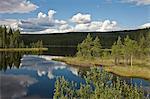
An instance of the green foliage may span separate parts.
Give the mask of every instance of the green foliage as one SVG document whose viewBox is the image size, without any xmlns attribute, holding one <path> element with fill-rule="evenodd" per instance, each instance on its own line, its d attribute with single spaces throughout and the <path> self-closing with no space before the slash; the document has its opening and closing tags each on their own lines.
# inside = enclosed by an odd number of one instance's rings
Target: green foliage
<svg viewBox="0 0 150 99">
<path fill-rule="evenodd" d="M 21 38 L 24 42 L 27 46 L 28 45 L 32 42 L 35 42 L 39 40 L 39 37 L 41 41 L 42 40 L 45 45 L 50 46 L 72 46 L 77 47 L 77 45 L 83 41 L 86 37 L 89 34 L 86 32 L 70 32 L 68 33 L 59 33 L 49 34 L 51 33 L 43 34 L 21 34 Z M 100 37 L 101 44 L 103 49 L 105 48 L 106 49 L 110 49 L 111 47 L 118 37 L 119 35 L 122 39 L 122 40 L 127 36 L 125 35 L 130 35 L 128 36 L 134 40 L 138 41 L 141 34 L 145 36 L 143 37 L 147 37 L 147 35 L 150 30 L 150 28 L 146 28 L 146 29 L 129 30 L 121 31 L 117 31 L 101 32 L 91 32 L 91 35 L 94 39 L 96 36 Z"/>
<path fill-rule="evenodd" d="M 65 80 L 64 77 L 60 77 L 56 80 L 55 84 L 55 88 L 54 92 L 55 90 L 54 97 L 52 98 L 57 99 L 69 99 L 66 97 L 75 97 L 73 96 L 77 94 L 73 91 L 76 90 L 74 88 L 76 87 L 74 83 L 73 82 L 71 83 Z"/>
<path fill-rule="evenodd" d="M 134 55 L 137 50 L 137 46 L 138 46 L 136 41 L 129 38 L 129 36 L 127 36 L 124 40 L 124 45 L 123 50 L 124 48 L 124 54 L 128 56 Z"/>
<path fill-rule="evenodd" d="M 20 31 L 18 30 L 14 30 L 11 28 L 6 28 L 6 26 L 0 26 L 0 48 L 23 48 L 28 46 L 25 46 L 24 41 L 20 39 Z M 36 43 L 32 43 L 30 44 L 32 48 L 43 48 L 43 44 L 42 40 L 38 40 Z"/>
<path fill-rule="evenodd" d="M 122 44 L 121 39 L 122 38 L 118 37 L 118 40 L 114 43 L 112 47 L 112 51 L 111 53 L 115 61 L 115 64 L 121 63 L 118 61 L 122 59 L 124 60 L 124 64 L 127 64 L 125 65 L 130 64 L 132 67 L 133 61 L 133 59 L 136 58 L 145 58 L 148 54 L 150 52 L 149 49 L 150 49 L 148 43 L 150 41 L 146 40 L 148 39 L 148 37 L 146 38 L 143 36 L 140 37 L 138 41 L 133 40 L 128 37 L 130 36 L 126 36 L 126 38 L 125 38 L 123 43 Z"/>
<path fill-rule="evenodd" d="M 19 43 L 19 47 L 22 48 L 24 48 L 25 47 L 24 42 L 25 41 L 21 41 L 21 43 Z"/>
<path fill-rule="evenodd" d="M 83 99 L 142 99 L 146 98 L 144 95 L 144 90 L 143 92 L 142 87 L 139 88 L 135 85 L 134 87 L 133 84 L 129 85 L 124 81 L 120 80 L 119 78 L 115 78 L 110 74 L 106 72 L 103 70 L 97 69 L 99 68 L 93 67 L 95 68 L 91 68 L 91 70 L 87 72 L 84 78 L 86 82 L 85 84 L 80 84 L 80 88 L 77 88 L 75 85 L 75 84 L 70 83 L 64 79 L 64 77 L 61 78 L 61 77 L 56 80 L 55 87 L 54 99 L 74 99 L 78 98 Z"/>
<path fill-rule="evenodd" d="M 92 57 L 91 53 L 93 53 L 91 51 L 93 44 L 92 38 L 90 34 L 88 34 L 86 39 L 85 40 L 84 39 L 82 43 L 78 45 L 77 50 L 78 50 L 77 55 L 78 56 L 86 58 L 91 58 Z"/>
<path fill-rule="evenodd" d="M 33 43 L 30 44 L 31 48 L 43 48 L 43 44 L 42 40 L 38 40 L 37 42 Z"/>
<path fill-rule="evenodd" d="M 98 37 L 97 36 L 93 42 L 93 47 L 91 49 L 92 52 L 91 53 L 93 57 L 100 57 L 102 53 L 101 49 L 102 47 L 100 43 L 100 41 Z"/>
<path fill-rule="evenodd" d="M 119 63 L 119 59 L 122 57 L 123 51 L 122 53 L 123 49 L 123 45 L 120 37 L 118 37 L 118 39 L 112 46 L 112 53 L 111 53 L 115 60 L 115 64 L 118 64 Z"/>
<path fill-rule="evenodd" d="M 120 64 L 121 62 L 119 61 L 124 60 L 124 65 L 130 64 L 132 67 L 133 61 L 133 59 L 138 57 L 144 57 L 150 55 L 150 50 L 149 41 L 150 37 L 149 34 L 146 38 L 143 36 L 137 41 L 134 40 L 130 38 L 129 37 L 127 34 L 126 39 L 125 37 L 122 43 L 121 37 L 118 37 L 118 39 L 112 46 L 111 51 L 111 55 L 114 59 L 115 64 Z M 111 56 L 109 55 L 105 55 L 108 53 L 105 49 L 102 53 L 102 47 L 100 41 L 98 37 L 94 38 L 96 39 L 94 41 L 90 34 L 88 34 L 86 39 L 81 42 L 83 43 L 78 44 L 77 51 L 78 49 L 77 55 L 76 53 L 77 57 L 81 57 L 85 59 L 92 59 L 99 58 L 101 57 L 103 61 L 104 57 L 106 60 L 106 56 L 107 56 L 107 58 Z"/>
<path fill-rule="evenodd" d="M 96 57 L 100 57 L 101 55 L 101 46 L 100 41 L 98 37 L 94 38 L 96 39 L 94 41 L 90 34 L 88 34 L 85 40 L 83 40 L 81 44 L 78 44 L 77 49 L 78 50 L 77 55 L 79 57 L 88 58 L 86 59 L 91 59 Z"/>
<path fill-rule="evenodd" d="M 6 28 L 6 26 L 0 26 L 0 42 L 1 40 L 0 44 L 0 48 L 18 48 L 19 47 L 20 37 L 20 31 L 18 30 L 14 30 L 10 28 Z"/>
<path fill-rule="evenodd" d="M 137 52 L 138 46 L 138 45 L 136 41 L 129 38 L 129 36 L 127 36 L 124 40 L 124 45 L 123 50 L 124 58 L 126 59 L 126 63 L 127 65 L 129 59 L 130 61 L 131 66 L 132 66 L 132 62 L 133 58 L 134 57 L 136 52 Z"/>
<path fill-rule="evenodd" d="M 137 48 L 138 52 L 136 56 L 140 58 L 144 58 L 146 55 L 147 54 L 150 52 L 146 49 L 149 49 L 149 43 L 148 45 L 149 41 L 146 39 L 148 38 L 146 38 L 143 36 L 142 36 L 139 41 L 138 44 L 138 50 Z"/>
</svg>

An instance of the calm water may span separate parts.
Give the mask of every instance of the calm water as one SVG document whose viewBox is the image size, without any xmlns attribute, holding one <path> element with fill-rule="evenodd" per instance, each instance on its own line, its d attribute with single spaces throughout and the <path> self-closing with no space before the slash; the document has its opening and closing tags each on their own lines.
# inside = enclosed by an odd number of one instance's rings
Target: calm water
<svg viewBox="0 0 150 99">
<path fill-rule="evenodd" d="M 52 56 L 48 55 L 24 55 L 20 53 L 0 53 L 0 65 L 1 69 L 0 74 L 0 99 L 12 99 L 10 98 L 17 99 L 21 99 L 26 98 L 30 99 L 33 98 L 37 99 L 42 98 L 51 98 L 53 97 L 54 89 L 54 84 L 58 76 L 64 76 L 66 80 L 77 82 L 78 84 L 80 83 L 84 83 L 84 79 L 83 81 L 82 76 L 88 69 L 89 68 L 84 68 L 75 67 L 77 68 L 64 64 L 66 63 L 58 62 L 50 60 Z M 139 86 L 142 81 L 145 90 L 146 89 L 150 91 L 150 82 L 146 80 L 135 78 L 121 78 L 125 80 L 129 83 L 132 81 L 133 83 L 137 83 Z"/>
<path fill-rule="evenodd" d="M 61 47 L 63 46 L 60 46 L 56 47 L 48 47 L 48 51 L 47 51 L 42 54 L 48 55 L 61 56 L 74 56 L 76 54 L 77 50 L 76 51 L 77 48 L 72 46 L 68 46 L 64 47 L 66 46 Z"/>
</svg>

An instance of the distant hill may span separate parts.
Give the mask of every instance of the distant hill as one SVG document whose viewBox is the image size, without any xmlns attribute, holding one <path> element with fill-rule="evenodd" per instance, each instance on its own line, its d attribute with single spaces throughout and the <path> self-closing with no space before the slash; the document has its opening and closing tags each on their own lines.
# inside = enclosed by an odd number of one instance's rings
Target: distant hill
<svg viewBox="0 0 150 99">
<path fill-rule="evenodd" d="M 44 44 L 44 47 L 59 46 L 77 46 L 78 43 L 82 42 L 82 41 L 87 35 L 89 33 L 94 37 L 98 36 L 101 40 L 103 48 L 110 48 L 113 43 L 117 40 L 118 36 L 120 36 L 122 38 L 126 37 L 126 35 L 128 35 L 133 39 L 138 40 L 142 35 L 145 36 L 149 33 L 150 33 L 150 28 L 145 28 L 145 29 L 129 30 L 118 31 L 104 32 L 75 32 L 61 33 L 45 34 L 21 34 L 21 39 L 24 40 L 25 44 L 29 44 L 31 42 L 35 42 L 39 40 L 42 40 Z"/>
</svg>

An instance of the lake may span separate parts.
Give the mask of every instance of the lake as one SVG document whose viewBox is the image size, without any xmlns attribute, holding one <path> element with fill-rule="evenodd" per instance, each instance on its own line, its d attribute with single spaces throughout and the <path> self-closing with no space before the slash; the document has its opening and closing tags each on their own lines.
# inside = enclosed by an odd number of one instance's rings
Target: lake
<svg viewBox="0 0 150 99">
<path fill-rule="evenodd" d="M 88 68 L 84 68 L 71 66 L 66 64 L 62 62 L 58 62 L 51 60 L 53 54 L 49 53 L 45 53 L 41 55 L 34 55 L 30 53 L 24 53 L 14 52 L 16 53 L 10 52 L 0 52 L 0 99 L 25 99 L 23 98 L 32 99 L 30 98 L 39 99 L 52 98 L 53 96 L 54 90 L 54 86 L 56 79 L 60 76 L 64 76 L 66 80 L 75 82 L 79 85 L 81 83 L 85 83 L 84 79 L 83 81 L 83 76 L 86 71 L 90 69 Z M 139 86 L 141 82 L 145 90 L 146 90 L 150 91 L 150 82 L 146 80 L 138 78 L 132 78 L 120 77 L 121 79 L 126 81 L 129 85 L 131 81 L 134 85 L 136 82 L 138 86 Z M 116 75 L 113 76 L 116 77 Z M 36 54 L 38 53 L 33 53 Z"/>
</svg>

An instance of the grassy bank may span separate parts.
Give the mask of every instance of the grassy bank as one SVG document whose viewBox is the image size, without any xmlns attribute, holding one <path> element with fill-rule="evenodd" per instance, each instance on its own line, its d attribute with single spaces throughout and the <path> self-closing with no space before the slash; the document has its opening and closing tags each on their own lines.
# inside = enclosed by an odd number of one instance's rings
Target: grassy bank
<svg viewBox="0 0 150 99">
<path fill-rule="evenodd" d="M 130 77 L 143 78 L 149 80 L 150 80 L 150 67 L 149 69 L 150 65 L 149 67 L 146 67 L 138 66 L 135 65 L 131 67 L 129 66 L 115 66 L 109 67 L 111 66 L 105 66 L 104 69 L 108 72 L 116 74 L 122 76 Z"/>
<path fill-rule="evenodd" d="M 5 51 L 47 51 L 49 49 L 47 48 L 0 48 L 0 52 Z"/>
<path fill-rule="evenodd" d="M 150 64 L 149 66 L 148 61 L 145 61 L 148 63 L 143 63 L 137 60 L 136 61 L 138 62 L 131 67 L 132 66 L 126 66 L 122 64 L 123 65 L 114 65 L 113 60 L 111 59 L 102 59 L 104 60 L 100 59 L 86 60 L 85 59 L 74 57 L 65 57 L 63 58 L 55 58 L 52 60 L 64 62 L 67 64 L 77 66 L 86 67 L 90 67 L 95 65 L 96 66 L 100 66 L 100 65 L 104 66 L 104 69 L 108 72 L 109 72 L 122 76 L 131 77 L 135 77 L 142 78 L 150 80 Z M 140 62 L 141 64 L 138 63 Z M 144 60 L 143 62 L 145 62 Z"/>
</svg>

